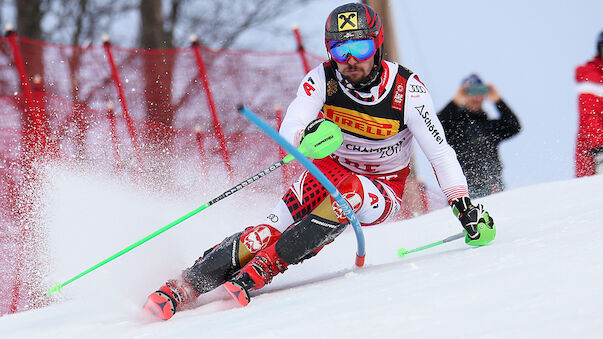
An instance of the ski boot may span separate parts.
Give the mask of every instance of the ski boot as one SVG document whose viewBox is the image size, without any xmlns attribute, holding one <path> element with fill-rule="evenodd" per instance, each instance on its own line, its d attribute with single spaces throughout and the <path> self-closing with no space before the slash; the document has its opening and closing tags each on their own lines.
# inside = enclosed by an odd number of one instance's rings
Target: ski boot
<svg viewBox="0 0 603 339">
<path fill-rule="evenodd" d="M 154 316 L 163 320 L 168 320 L 178 311 L 195 300 L 200 295 L 187 281 L 169 280 L 166 284 L 162 286 L 156 291 L 150 294 L 143 308 Z"/>
<path fill-rule="evenodd" d="M 241 269 L 241 270 L 235 277 L 224 284 L 225 288 L 234 299 L 242 306 L 247 306 L 250 301 L 249 291 L 256 290 L 270 283 L 273 277 L 287 269 L 288 264 L 279 257 L 275 250 L 275 246 L 273 245 L 263 250 L 259 251 L 251 261 Z"/>
</svg>

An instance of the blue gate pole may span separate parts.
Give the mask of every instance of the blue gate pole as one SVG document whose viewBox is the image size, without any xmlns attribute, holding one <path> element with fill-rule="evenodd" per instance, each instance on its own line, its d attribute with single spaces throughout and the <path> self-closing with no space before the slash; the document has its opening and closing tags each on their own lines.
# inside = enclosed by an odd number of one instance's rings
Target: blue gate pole
<svg viewBox="0 0 603 339">
<path fill-rule="evenodd" d="M 253 112 L 244 106 L 240 106 L 238 109 L 243 116 L 260 128 L 263 132 L 269 136 L 293 156 L 320 182 L 342 209 L 353 228 L 357 239 L 357 251 L 355 265 L 361 268 L 364 264 L 365 254 L 365 242 L 363 232 L 360 224 L 353 210 L 349 204 L 342 196 L 336 188 L 316 166 L 305 156 L 292 145 L 288 142 L 266 123 Z"/>
</svg>

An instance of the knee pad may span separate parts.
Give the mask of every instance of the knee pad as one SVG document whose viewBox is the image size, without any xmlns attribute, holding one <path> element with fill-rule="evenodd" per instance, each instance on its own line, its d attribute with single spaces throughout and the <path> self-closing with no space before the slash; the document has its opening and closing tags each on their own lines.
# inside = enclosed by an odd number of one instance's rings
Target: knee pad
<svg viewBox="0 0 603 339">
<path fill-rule="evenodd" d="M 358 176 L 354 175 L 350 175 L 340 182 L 336 187 L 341 194 L 344 199 L 349 203 L 355 213 L 359 211 L 363 204 L 364 200 L 364 191 L 363 184 Z M 347 218 L 343 210 L 335 200 L 333 200 L 332 205 L 333 210 L 335 214 L 341 223 L 348 223 Z"/>
<path fill-rule="evenodd" d="M 393 190 L 385 185 L 361 175 L 350 175 L 337 185 L 337 188 L 343 197 L 351 206 L 361 224 L 366 225 L 370 225 L 377 224 L 384 221 L 397 211 L 397 202 Z M 341 207 L 334 200 L 332 206 L 335 214 L 341 223 L 348 223 L 347 218 Z"/>
<path fill-rule="evenodd" d="M 240 241 L 252 255 L 276 242 L 280 236 L 281 232 L 275 228 L 269 225 L 265 224 L 261 224 L 254 227 L 249 227 L 241 234 Z"/>
<path fill-rule="evenodd" d="M 342 195 L 350 204 L 355 212 L 361 207 L 363 201 L 364 193 L 363 184 L 360 180 L 359 176 L 355 175 L 350 175 L 341 182 L 336 186 L 338 190 Z"/>
</svg>

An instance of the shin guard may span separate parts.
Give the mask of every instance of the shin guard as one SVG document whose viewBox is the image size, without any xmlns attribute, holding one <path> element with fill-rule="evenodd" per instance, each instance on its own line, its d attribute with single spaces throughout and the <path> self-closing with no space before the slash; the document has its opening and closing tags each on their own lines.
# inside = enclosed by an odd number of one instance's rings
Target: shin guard
<svg viewBox="0 0 603 339">
<path fill-rule="evenodd" d="M 285 231 L 277 242 L 275 248 L 277 254 L 288 264 L 296 264 L 316 254 L 316 250 L 333 241 L 345 228 L 348 224 L 343 224 L 318 216 L 314 214 L 310 214 L 296 225 Z"/>
<path fill-rule="evenodd" d="M 210 291 L 216 288 L 233 275 L 240 269 L 241 265 L 238 259 L 239 245 L 239 238 L 243 232 L 238 232 L 225 239 L 202 258 L 194 263 L 195 264 L 186 270 L 185 274 L 187 279 L 192 285 L 196 291 L 202 294 Z"/>
</svg>

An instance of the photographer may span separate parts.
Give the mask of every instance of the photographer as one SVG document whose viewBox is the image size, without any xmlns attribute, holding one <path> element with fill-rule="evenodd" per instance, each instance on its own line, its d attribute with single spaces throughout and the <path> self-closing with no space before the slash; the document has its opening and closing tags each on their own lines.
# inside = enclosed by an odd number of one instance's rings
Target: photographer
<svg viewBox="0 0 603 339">
<path fill-rule="evenodd" d="M 461 86 L 450 103 L 437 114 L 443 126 L 447 141 L 455 150 L 460 164 L 467 178 L 470 195 L 477 198 L 501 191 L 505 188 L 502 179 L 502 166 L 499 156 L 498 148 L 500 142 L 517 134 L 520 130 L 520 125 L 518 119 L 501 98 L 497 90 L 490 84 L 485 85 L 475 73 L 463 80 Z M 482 106 L 484 99 L 493 102 L 500 114 L 499 119 L 489 119 L 483 110 Z"/>
</svg>

